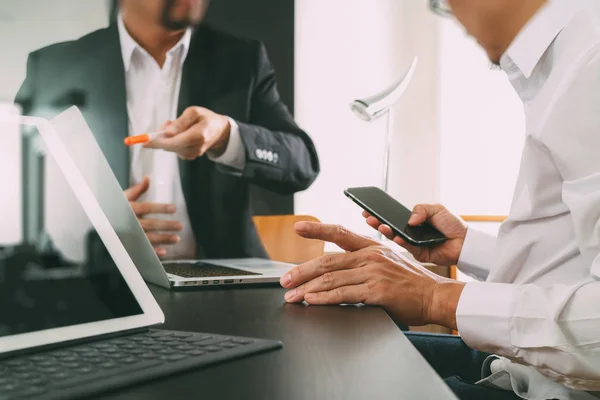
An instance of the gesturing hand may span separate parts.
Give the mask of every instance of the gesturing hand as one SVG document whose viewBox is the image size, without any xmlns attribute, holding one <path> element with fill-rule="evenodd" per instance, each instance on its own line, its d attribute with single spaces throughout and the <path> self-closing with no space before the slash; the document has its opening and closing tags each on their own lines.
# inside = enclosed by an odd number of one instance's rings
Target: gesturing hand
<svg viewBox="0 0 600 400">
<path fill-rule="evenodd" d="M 292 303 L 305 301 L 310 304 L 323 304 L 362 303 L 383 306 L 394 320 L 412 325 L 435 323 L 456 329 L 456 309 L 464 284 L 456 281 L 441 277 L 376 242 L 350 232 L 338 226 L 315 223 L 301 222 L 295 227 L 298 234 L 306 238 L 323 240 L 335 243 L 348 252 L 344 254 L 326 255 L 293 268 L 281 278 L 282 286 L 291 290 L 285 296 L 286 301 Z"/>
<path fill-rule="evenodd" d="M 383 224 L 376 218 L 372 216 L 365 211 L 363 214 L 370 226 L 376 229 L 389 239 L 395 242 L 406 249 L 420 262 L 429 263 L 445 266 L 456 264 L 462 249 L 467 230 L 466 224 L 457 216 L 453 214 L 441 205 L 431 205 L 421 204 L 414 207 L 412 216 L 409 220 L 409 225 L 416 226 L 427 222 L 431 224 L 447 237 L 448 240 L 441 244 L 433 247 L 419 247 L 411 245 L 398 236 L 394 236 L 391 228 L 387 225 Z"/>
<path fill-rule="evenodd" d="M 166 220 L 150 218 L 145 217 L 149 214 L 174 214 L 176 210 L 175 205 L 150 202 L 138 202 L 139 197 L 148 190 L 150 183 L 149 177 L 145 177 L 141 182 L 129 188 L 124 191 L 125 195 L 129 201 L 131 206 L 154 249 L 159 257 L 163 257 L 167 254 L 167 250 L 160 245 L 173 244 L 179 242 L 180 237 L 172 232 L 180 232 L 184 228 L 180 222 L 173 220 Z"/>
<path fill-rule="evenodd" d="M 203 155 L 208 152 L 212 156 L 217 157 L 223 154 L 228 145 L 231 126 L 228 118 L 222 115 L 213 112 L 205 108 L 193 106 L 186 109 L 180 117 L 174 121 L 167 121 L 160 129 L 165 131 L 164 137 L 160 137 L 144 145 L 144 147 L 174 152 L 181 158 L 187 160 L 192 160 Z"/>
</svg>

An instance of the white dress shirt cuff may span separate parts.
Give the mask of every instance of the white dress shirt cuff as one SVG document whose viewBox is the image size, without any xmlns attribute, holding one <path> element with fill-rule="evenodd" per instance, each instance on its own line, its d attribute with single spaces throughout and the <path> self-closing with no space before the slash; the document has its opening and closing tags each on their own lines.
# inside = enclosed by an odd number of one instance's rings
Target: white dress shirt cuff
<svg viewBox="0 0 600 400">
<path fill-rule="evenodd" d="M 234 169 L 238 171 L 242 171 L 245 168 L 246 160 L 245 148 L 241 138 L 239 126 L 236 121 L 228 117 L 230 125 L 230 135 L 228 144 L 224 153 L 218 157 L 212 157 L 209 155 L 209 159 L 217 163 Z"/>
<path fill-rule="evenodd" d="M 457 267 L 464 273 L 478 280 L 485 280 L 489 273 L 490 268 L 489 266 L 493 257 L 493 253 L 496 245 L 496 237 L 492 235 L 476 230 L 472 228 L 468 228 L 463 246 L 458 260 Z"/>
<path fill-rule="evenodd" d="M 472 348 L 494 354 L 511 355 L 512 351 L 510 327 L 510 322 L 515 300 L 518 295 L 519 285 L 495 283 L 468 282 L 463 290 L 457 307 L 456 316 L 458 330 L 464 341 Z"/>
</svg>

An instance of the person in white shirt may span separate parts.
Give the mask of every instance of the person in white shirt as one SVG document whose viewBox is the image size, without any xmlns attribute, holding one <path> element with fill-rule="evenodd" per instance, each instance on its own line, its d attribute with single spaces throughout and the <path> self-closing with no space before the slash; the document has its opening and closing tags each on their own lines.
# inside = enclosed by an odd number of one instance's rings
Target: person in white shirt
<svg viewBox="0 0 600 400">
<path fill-rule="evenodd" d="M 442 14 L 453 15 L 486 51 L 491 61 L 503 69 L 524 104 L 527 129 L 520 170 L 508 219 L 502 224 L 497 238 L 475 231 L 441 205 L 417 205 L 409 222 L 415 226 L 428 220 L 449 238 L 444 244 L 429 249 L 413 247 L 393 235 L 391 229 L 365 213 L 368 223 L 407 250 L 419 261 L 458 266 L 462 271 L 480 280 L 466 283 L 440 277 L 389 248 L 336 226 L 306 223 L 297 224 L 296 229 L 301 236 L 335 242 L 348 253 L 322 257 L 296 267 L 281 279 L 281 284 L 290 290 L 285 297 L 286 301 L 314 304 L 360 303 L 383 306 L 394 320 L 412 325 L 437 324 L 458 330 L 461 336 L 439 335 L 408 335 L 415 345 L 461 399 L 584 399 L 600 397 L 600 379 L 600 2 L 593 0 L 451 0 L 446 2 L 431 0 L 431 7 Z"/>
</svg>

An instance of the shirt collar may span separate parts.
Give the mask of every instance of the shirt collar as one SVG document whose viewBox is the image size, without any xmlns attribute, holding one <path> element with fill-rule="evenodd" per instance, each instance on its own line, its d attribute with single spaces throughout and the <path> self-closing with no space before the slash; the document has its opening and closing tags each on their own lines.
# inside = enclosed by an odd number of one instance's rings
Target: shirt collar
<svg viewBox="0 0 600 400">
<path fill-rule="evenodd" d="M 123 63 L 126 72 L 129 71 L 133 54 L 136 49 L 138 49 L 142 52 L 147 53 L 131 36 L 128 32 L 125 26 L 122 15 L 119 13 L 117 20 Z M 182 46 L 183 50 L 181 56 L 181 65 L 185 60 L 189 51 L 192 34 L 192 28 L 188 28 L 178 43 L 169 50 L 167 54 L 172 54 Z"/>
<path fill-rule="evenodd" d="M 549 0 L 547 4 L 529 21 L 516 37 L 500 60 L 500 64 L 503 70 L 510 74 L 518 71 L 527 79 L 529 79 L 542 58 L 553 42 L 562 30 L 568 23 L 575 14 L 578 8 L 578 4 L 585 3 L 585 0 Z"/>
</svg>

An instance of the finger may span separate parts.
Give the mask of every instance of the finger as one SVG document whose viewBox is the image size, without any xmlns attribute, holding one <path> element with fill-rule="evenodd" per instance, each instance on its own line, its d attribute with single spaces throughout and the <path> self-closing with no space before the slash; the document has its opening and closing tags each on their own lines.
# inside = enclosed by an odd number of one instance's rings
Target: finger
<svg viewBox="0 0 600 400">
<path fill-rule="evenodd" d="M 370 239 L 351 232 L 339 225 L 333 225 L 311 222 L 299 222 L 295 224 L 295 229 L 298 234 L 305 238 L 322 240 L 336 244 L 345 251 L 355 251 L 371 245 L 377 245 L 378 243 Z"/>
<path fill-rule="evenodd" d="M 297 266 L 293 268 L 281 278 L 280 283 L 285 288 L 294 288 L 304 283 L 320 276 L 327 272 L 355 268 L 361 266 L 358 253 L 339 253 L 341 254 L 326 255 Z"/>
<path fill-rule="evenodd" d="M 174 244 L 178 243 L 180 241 L 180 237 L 178 235 L 168 234 L 148 233 L 147 236 L 151 244 L 155 247 L 159 245 Z"/>
<path fill-rule="evenodd" d="M 176 152 L 186 147 L 187 147 L 185 137 L 181 134 L 176 134 L 168 133 L 165 129 L 165 134 L 159 136 L 154 140 L 144 144 L 144 148 L 153 149 L 161 149 L 167 151 Z"/>
<path fill-rule="evenodd" d="M 179 159 L 180 159 L 184 161 L 191 161 L 195 159 L 195 157 L 191 157 L 178 155 Z"/>
<path fill-rule="evenodd" d="M 142 227 L 146 232 L 160 231 L 167 232 L 175 232 L 183 230 L 183 226 L 181 222 L 172 220 L 150 219 L 143 218 L 139 220 Z"/>
<path fill-rule="evenodd" d="M 175 152 L 183 158 L 195 158 L 201 155 L 199 150 L 205 145 L 205 138 L 204 134 L 205 128 L 205 123 L 199 122 L 188 129 L 171 137 L 166 136 L 158 138 L 144 145 L 146 148 L 157 149 L 161 149 L 166 151 Z"/>
<path fill-rule="evenodd" d="M 160 126 L 159 131 L 166 131 L 166 128 L 173 123 L 173 120 L 167 120 Z"/>
<path fill-rule="evenodd" d="M 377 218 L 370 216 L 366 219 L 367 224 L 374 228 L 374 229 L 378 229 L 382 224 Z"/>
<path fill-rule="evenodd" d="M 367 211 L 363 211 L 362 214 L 365 219 L 369 218 L 371 216 Z"/>
<path fill-rule="evenodd" d="M 148 190 L 150 183 L 149 177 L 145 176 L 141 182 L 125 190 L 124 193 L 128 201 L 135 201 L 144 193 Z"/>
<path fill-rule="evenodd" d="M 179 144 L 182 150 L 195 151 L 197 152 L 199 148 L 203 148 L 207 144 L 205 138 L 206 134 L 205 133 L 208 125 L 205 120 L 200 119 L 198 122 L 192 125 L 187 129 L 183 131 L 176 137 L 180 139 Z"/>
<path fill-rule="evenodd" d="M 202 151 L 195 147 L 181 151 L 178 151 L 178 156 L 183 159 L 186 160 L 192 160 L 202 155 L 203 155 Z"/>
<path fill-rule="evenodd" d="M 169 204 L 149 202 L 132 202 L 131 206 L 136 216 L 141 217 L 147 214 L 174 214 L 176 211 L 176 206 L 173 204 Z"/>
<path fill-rule="evenodd" d="M 369 290 L 366 284 L 359 284 L 361 285 L 344 286 L 333 289 L 333 290 L 315 293 L 306 293 L 305 300 L 308 304 L 317 305 L 349 304 L 366 303 L 369 294 Z"/>
<path fill-rule="evenodd" d="M 387 238 L 391 240 L 393 240 L 395 236 L 394 232 L 393 231 L 389 226 L 385 224 L 381 224 L 378 228 L 378 231 L 384 235 Z"/>
<path fill-rule="evenodd" d="M 164 248 L 159 247 L 155 247 L 154 250 L 158 257 L 165 257 L 167 254 L 167 250 Z"/>
<path fill-rule="evenodd" d="M 206 140 L 206 139 L 203 135 L 203 140 L 202 144 L 197 151 L 197 155 L 198 157 L 202 156 L 208 152 L 213 147 L 215 143 L 211 141 Z"/>
<path fill-rule="evenodd" d="M 188 129 L 199 121 L 201 117 L 201 107 L 189 107 L 182 113 L 183 114 L 166 127 L 166 132 L 170 134 L 178 134 L 183 132 Z"/>
<path fill-rule="evenodd" d="M 188 161 L 194 160 L 194 159 L 198 157 L 196 155 L 192 155 L 188 153 L 184 153 L 186 154 L 178 154 L 178 157 L 183 160 Z"/>
<path fill-rule="evenodd" d="M 414 207 L 412 215 L 409 219 L 408 223 L 413 226 L 419 225 L 423 223 L 432 218 L 436 214 L 444 209 L 442 205 L 419 204 Z"/>
<path fill-rule="evenodd" d="M 400 237 L 396 235 L 393 239 L 394 242 L 405 249 L 410 253 L 417 259 L 419 259 L 423 249 L 419 248 L 421 247 L 414 246 L 408 243 Z"/>
<path fill-rule="evenodd" d="M 357 268 L 357 269 L 328 272 L 286 293 L 285 298 L 286 302 L 299 302 L 303 301 L 307 293 L 315 293 L 332 290 L 338 287 L 354 285 L 364 283 L 367 279 L 366 271 L 365 268 Z"/>
</svg>

